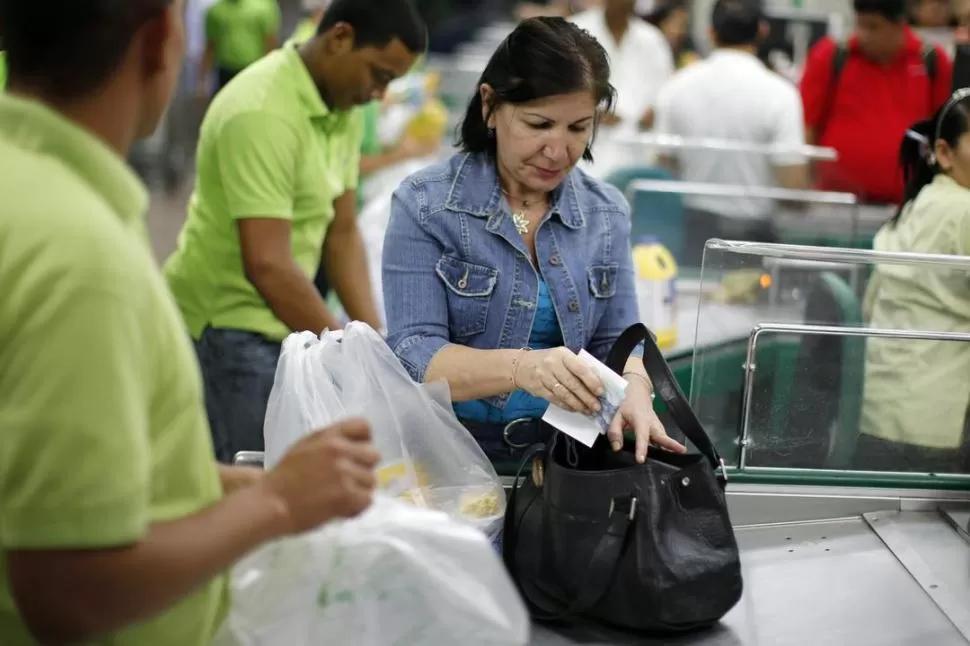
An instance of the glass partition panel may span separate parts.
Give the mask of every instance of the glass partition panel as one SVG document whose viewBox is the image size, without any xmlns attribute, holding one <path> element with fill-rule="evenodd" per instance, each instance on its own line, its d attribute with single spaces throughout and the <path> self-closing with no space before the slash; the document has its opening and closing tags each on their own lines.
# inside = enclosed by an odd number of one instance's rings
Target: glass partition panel
<svg viewBox="0 0 970 646">
<path fill-rule="evenodd" d="M 679 181 L 668 178 L 638 178 L 629 183 L 626 194 L 632 207 L 634 241 L 644 236 L 654 236 L 671 250 L 681 267 L 700 268 L 706 240 L 716 238 L 763 242 L 811 243 L 820 246 L 868 247 L 876 230 L 891 216 L 891 212 L 873 207 L 862 208 L 854 194 Z"/>
<path fill-rule="evenodd" d="M 710 240 L 707 245 L 696 298 L 683 298 L 682 307 L 696 306 L 691 398 L 694 409 L 729 463 L 746 472 L 778 469 L 903 474 L 970 474 L 968 412 L 970 408 L 970 259 L 962 257 Z"/>
</svg>

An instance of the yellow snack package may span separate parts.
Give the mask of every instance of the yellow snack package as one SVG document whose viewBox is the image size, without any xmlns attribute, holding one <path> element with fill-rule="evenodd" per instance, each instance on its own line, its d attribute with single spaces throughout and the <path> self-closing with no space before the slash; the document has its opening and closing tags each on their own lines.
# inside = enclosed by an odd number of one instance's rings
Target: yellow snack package
<svg viewBox="0 0 970 646">
<path fill-rule="evenodd" d="M 406 135 L 423 141 L 443 139 L 448 122 L 449 115 L 446 107 L 438 99 L 432 99 L 424 104 L 420 110 L 409 122 L 406 128 Z"/>
</svg>

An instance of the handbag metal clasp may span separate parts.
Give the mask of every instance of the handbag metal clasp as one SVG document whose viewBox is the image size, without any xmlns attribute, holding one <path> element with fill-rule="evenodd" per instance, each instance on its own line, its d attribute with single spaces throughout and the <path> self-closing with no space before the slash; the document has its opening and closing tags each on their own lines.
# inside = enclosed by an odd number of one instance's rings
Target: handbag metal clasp
<svg viewBox="0 0 970 646">
<path fill-rule="evenodd" d="M 505 425 L 503 432 L 503 440 L 507 446 L 514 450 L 523 449 L 533 446 L 531 442 L 521 443 L 514 443 L 511 437 L 512 431 L 517 425 L 527 423 L 534 422 L 534 418 L 520 418 L 512 421 Z"/>
<path fill-rule="evenodd" d="M 629 504 L 628 517 L 631 522 L 635 519 L 638 501 L 637 497 L 631 496 L 629 499 Z M 611 499 L 608 518 L 611 518 L 618 509 L 617 502 L 617 498 Z M 622 498 L 621 499 L 621 503 L 626 501 Z"/>
</svg>

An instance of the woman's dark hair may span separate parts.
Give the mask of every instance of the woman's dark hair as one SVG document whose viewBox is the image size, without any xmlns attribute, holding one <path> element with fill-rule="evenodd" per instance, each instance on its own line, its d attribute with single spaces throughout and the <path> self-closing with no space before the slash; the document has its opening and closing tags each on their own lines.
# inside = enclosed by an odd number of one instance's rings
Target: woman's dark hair
<svg viewBox="0 0 970 646">
<path fill-rule="evenodd" d="M 890 222 L 893 227 L 897 224 L 906 204 L 914 200 L 925 186 L 932 182 L 936 175 L 943 172 L 935 158 L 935 142 L 941 139 L 955 150 L 962 135 L 970 130 L 970 89 L 964 88 L 953 93 L 948 101 L 941 107 L 933 118 L 916 123 L 906 132 L 900 145 L 899 160 L 904 180 L 905 188 L 903 200 Z"/>
<path fill-rule="evenodd" d="M 590 90 L 598 107 L 612 110 L 616 92 L 609 81 L 610 73 L 608 57 L 604 49 L 590 33 L 560 17 L 542 17 L 522 21 L 493 54 L 479 80 L 459 130 L 458 145 L 466 152 L 496 155 L 496 139 L 487 127 L 487 119 L 483 117 L 483 104 L 479 88 L 486 83 L 493 89 L 493 99 L 487 109 L 489 114 L 505 103 L 520 104 L 552 96 Z M 591 162 L 592 155 L 588 146 L 582 158 Z"/>
<path fill-rule="evenodd" d="M 649 12 L 642 16 L 643 20 L 659 28 L 675 13 L 682 10 L 687 11 L 688 7 L 686 0 L 667 0 L 659 3 Z"/>
</svg>

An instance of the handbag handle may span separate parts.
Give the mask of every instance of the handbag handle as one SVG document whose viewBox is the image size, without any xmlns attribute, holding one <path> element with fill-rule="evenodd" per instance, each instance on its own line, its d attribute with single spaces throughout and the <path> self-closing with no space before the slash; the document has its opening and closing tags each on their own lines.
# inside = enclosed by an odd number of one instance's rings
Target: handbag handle
<svg viewBox="0 0 970 646">
<path fill-rule="evenodd" d="M 624 546 L 628 544 L 628 537 L 635 523 L 637 500 L 633 495 L 614 499 L 614 504 L 618 501 L 627 508 L 611 507 L 608 526 L 593 551 L 584 579 L 586 584 L 574 600 L 563 609 L 551 610 L 530 597 L 523 585 L 517 567 L 515 550 L 518 544 L 518 527 L 515 516 L 517 496 L 523 472 L 538 454 L 548 454 L 548 448 L 543 443 L 531 446 L 519 465 L 507 502 L 508 510 L 504 519 L 502 556 L 507 569 L 527 606 L 533 619 L 546 622 L 564 621 L 591 610 L 605 597 L 617 573 Z M 533 499 L 522 513 L 526 514 L 536 499 Z"/>
<path fill-rule="evenodd" d="M 709 461 L 723 486 L 727 479 L 725 466 L 714 445 L 690 406 L 688 401 L 672 373 L 669 366 L 652 333 L 640 322 L 626 329 L 615 342 L 608 356 L 606 365 L 615 372 L 622 375 L 626 364 L 636 347 L 643 341 L 644 351 L 642 361 L 655 390 L 667 407 L 671 416 L 685 435 Z"/>
</svg>

